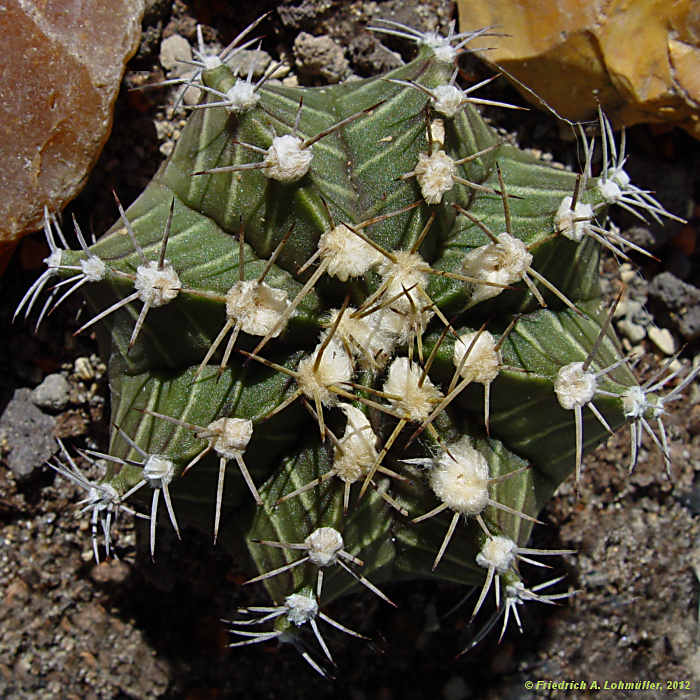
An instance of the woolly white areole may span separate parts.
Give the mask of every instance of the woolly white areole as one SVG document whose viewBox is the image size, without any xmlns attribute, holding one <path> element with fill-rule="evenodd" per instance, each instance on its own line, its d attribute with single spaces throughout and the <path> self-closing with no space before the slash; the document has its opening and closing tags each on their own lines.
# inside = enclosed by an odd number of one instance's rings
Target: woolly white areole
<svg viewBox="0 0 700 700">
<path fill-rule="evenodd" d="M 438 150 L 431 154 L 420 153 L 417 164 L 413 170 L 426 203 L 432 205 L 440 203 L 444 194 L 454 187 L 457 170 L 455 163 L 444 151 Z"/>
<path fill-rule="evenodd" d="M 482 512 L 489 503 L 489 468 L 485 457 L 472 445 L 469 437 L 465 436 L 449 447 L 449 454 L 445 451 L 429 474 L 430 486 L 441 501 L 455 512 L 467 515 L 475 515 Z"/>
<path fill-rule="evenodd" d="M 496 346 L 496 342 L 492 334 L 485 330 L 480 332 L 476 331 L 462 334 L 454 344 L 453 363 L 456 368 L 461 367 L 460 376 L 485 385 L 490 383 L 498 376 L 501 363 L 500 353 Z"/>
<path fill-rule="evenodd" d="M 289 305 L 286 291 L 271 287 L 265 283 L 252 280 L 236 282 L 226 294 L 226 316 L 237 320 L 241 326 L 241 330 L 252 335 L 263 336 L 271 332 L 271 337 L 277 337 L 282 330 L 284 325 L 274 328 Z"/>
<path fill-rule="evenodd" d="M 303 147 L 303 141 L 298 137 L 287 134 L 273 139 L 263 161 L 263 169 L 267 177 L 286 183 L 294 182 L 302 178 L 309 170 L 313 156 L 311 149 Z"/>
</svg>

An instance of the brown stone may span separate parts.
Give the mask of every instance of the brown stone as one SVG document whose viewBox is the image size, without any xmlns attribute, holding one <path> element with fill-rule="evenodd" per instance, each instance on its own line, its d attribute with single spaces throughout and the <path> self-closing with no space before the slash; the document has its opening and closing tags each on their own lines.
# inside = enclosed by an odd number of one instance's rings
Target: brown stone
<svg viewBox="0 0 700 700">
<path fill-rule="evenodd" d="M 17 577 L 9 584 L 6 590 L 5 603 L 8 607 L 9 606 L 16 602 L 19 603 L 26 601 L 30 594 L 30 590 L 26 583 L 21 578 Z"/>
<path fill-rule="evenodd" d="M 700 139 L 700 3 L 689 0 L 670 2 L 663 0 L 553 0 L 549 3 L 530 0 L 459 0 L 461 31 L 467 31 L 493 25 L 493 32 L 504 35 L 471 41 L 470 48 L 491 48 L 483 54 L 486 59 L 501 66 L 536 93 L 561 115 L 572 120 L 593 119 L 599 103 L 617 127 L 652 121 L 680 126 Z M 521 89 L 523 96 L 537 104 L 532 95 Z"/>
<path fill-rule="evenodd" d="M 344 55 L 343 49 L 328 36 L 316 37 L 302 31 L 294 40 L 294 52 L 298 70 L 307 77 L 321 77 L 331 83 L 337 83 L 345 77 L 349 70 L 349 64 Z"/>
<path fill-rule="evenodd" d="M 138 47 L 144 0 L 84 0 L 80 3 L 67 3 L 62 0 L 7 0 L 0 11 L 0 32 L 3 48 L 0 76 L 0 192 L 0 244 L 8 244 L 22 235 L 40 227 L 44 205 L 57 212 L 79 192 L 109 135 L 113 108 L 126 61 Z"/>
<path fill-rule="evenodd" d="M 111 559 L 94 566 L 90 573 L 91 576 L 94 581 L 101 584 L 123 584 L 127 579 L 131 573 L 131 566 L 122 560 Z"/>
</svg>

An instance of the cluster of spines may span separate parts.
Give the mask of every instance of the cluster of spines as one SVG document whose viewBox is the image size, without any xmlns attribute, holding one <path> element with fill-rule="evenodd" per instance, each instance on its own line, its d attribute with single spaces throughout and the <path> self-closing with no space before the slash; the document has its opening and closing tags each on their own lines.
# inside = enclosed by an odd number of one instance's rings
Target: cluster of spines
<svg viewBox="0 0 700 700">
<path fill-rule="evenodd" d="M 253 351 L 241 354 L 288 376 L 297 386 L 272 411 L 256 420 L 261 423 L 299 399 L 318 424 L 321 440 L 332 443 L 333 465 L 324 475 L 278 498 L 279 505 L 336 476 L 343 482 L 343 510 L 349 509 L 351 484 L 361 483 L 360 498 L 371 485 L 400 516 L 409 514 L 405 506 L 377 483 L 377 474 L 399 481 L 405 478 L 383 462 L 406 425 L 415 426 L 409 443 L 426 430 L 432 455 L 406 461 L 429 468 L 428 482 L 440 505 L 412 520 L 416 524 L 448 509 L 454 514 L 432 565 L 437 568 L 462 516 L 477 521 L 484 542 L 475 564 L 488 570 L 474 613 L 478 612 L 493 581 L 504 630 L 511 612 L 519 623 L 516 605 L 526 600 L 550 602 L 558 597 L 524 589 L 515 565 L 520 555 L 554 553 L 521 548 L 481 516 L 489 506 L 533 522 L 535 518 L 491 498 L 489 486 L 522 472 L 526 466 L 495 478 L 469 436 L 447 443 L 432 423 L 468 385 L 484 385 L 484 431 L 489 434 L 489 397 L 491 384 L 506 367 L 499 352 L 518 318 L 496 339 L 485 326 L 460 336 L 428 291 L 429 276 L 447 277 L 468 287 L 471 307 L 521 283 L 542 307 L 547 306 L 538 283 L 578 314 L 582 311 L 532 266 L 532 247 L 558 235 L 579 242 L 586 234 L 624 258 L 624 247 L 638 248 L 595 223 L 596 213 L 612 202 L 654 216 L 670 216 L 650 194 L 632 186 L 624 170 L 624 144 L 618 156 L 609 122 L 600 114 L 604 172 L 590 189 L 593 142 L 585 144 L 586 164 L 571 196 L 564 198 L 553 217 L 553 233 L 528 247 L 512 233 L 507 186 L 497 166 L 498 190 L 460 176 L 459 166 L 498 150 L 498 144 L 454 160 L 444 151 L 444 119 L 450 119 L 469 103 L 506 105 L 470 96 L 477 86 L 461 92 L 452 73 L 447 83 L 429 89 L 414 81 L 392 80 L 426 94 L 426 149 L 402 180 L 415 178 L 421 198 L 411 205 L 361 221 L 336 221 L 324 201 L 328 227 L 320 236 L 317 251 L 297 270 L 298 275 L 317 265 L 294 298 L 266 283 L 266 277 L 292 232 L 287 231 L 256 280 L 244 279 L 244 231 L 239 231 L 239 279 L 218 302 L 225 304 L 227 320 L 202 360 L 197 377 L 229 336 L 218 371 L 225 370 L 240 332 L 261 338 Z M 224 477 L 228 461 L 235 460 L 255 502 L 263 502 L 243 457 L 256 425 L 252 420 L 223 416 L 203 426 L 147 409 L 150 416 L 182 426 L 206 444 L 183 470 L 168 456 L 146 452 L 117 427 L 138 458 L 124 459 L 93 451 L 88 454 L 141 469 L 142 478 L 120 495 L 106 482 L 93 483 L 80 475 L 74 462 L 55 468 L 87 491 L 94 526 L 101 517 L 108 554 L 111 517 L 133 493 L 147 485 L 153 490 L 151 510 L 151 553 L 155 551 L 155 528 L 159 498 L 162 493 L 174 530 L 180 534 L 169 490 L 170 482 L 212 451 L 220 458 L 214 522 L 214 540 L 219 531 Z M 62 255 L 69 246 L 47 212 L 45 230 L 51 252 L 46 271 L 20 303 L 17 310 L 28 313 L 53 275 L 76 272 L 53 289 L 38 318 L 79 288 L 111 276 L 133 284 L 135 290 L 82 325 L 78 333 L 135 301 L 143 302 L 129 340 L 129 350 L 136 342 L 150 309 L 171 303 L 183 292 L 214 299 L 216 295 L 185 287 L 166 253 L 175 204 L 173 198 L 157 258 L 148 260 L 118 200 L 119 215 L 141 261 L 134 274 L 121 271 L 91 253 L 76 222 L 76 234 L 84 254 L 77 265 L 63 263 Z M 460 273 L 433 268 L 418 252 L 436 218 L 435 209 L 456 184 L 502 200 L 505 232 L 496 233 L 458 203 L 454 209 L 482 231 L 489 240 L 465 255 Z M 372 271 L 378 275 L 379 283 L 359 307 L 351 307 L 348 296 L 341 307 L 330 310 L 316 348 L 291 368 L 261 356 L 264 346 L 281 333 L 301 303 L 325 274 L 344 283 Z M 294 125 L 289 134 L 273 135 L 268 149 L 238 142 L 239 147 L 263 157 L 257 161 L 194 172 L 193 177 L 224 172 L 260 171 L 264 176 L 288 185 L 303 179 L 311 167 L 314 144 L 366 115 L 379 105 L 356 112 L 310 138 L 296 136 L 304 107 L 300 100 Z M 347 566 L 361 561 L 342 548 L 342 534 L 333 529 L 336 548 L 322 565 L 313 543 L 316 534 L 333 528 L 320 527 L 299 544 L 265 541 L 264 545 L 306 550 L 307 556 L 251 580 L 264 580 L 310 561 L 320 566 L 317 590 L 292 593 L 281 607 L 249 609 L 264 614 L 255 624 L 282 617 L 294 627 L 309 622 L 327 658 L 332 658 L 315 625 L 319 602 L 322 590 L 322 567 L 336 563 L 386 601 L 390 600 L 373 584 Z M 600 379 L 626 360 L 596 370 L 596 350 L 610 323 L 610 315 L 585 360 L 562 366 L 552 381 L 561 408 L 575 411 L 576 471 L 578 480 L 583 446 L 581 408 L 589 407 L 607 430 L 608 424 L 593 403 Z M 665 402 L 675 399 L 697 374 L 697 369 L 664 399 L 650 396 L 674 377 L 674 373 L 616 395 L 632 425 L 633 465 L 643 430 L 651 434 L 669 463 L 668 448 L 661 418 Z M 206 85 L 206 72 L 224 65 L 227 57 L 256 41 L 241 42 L 257 22 L 246 29 L 219 57 L 208 56 L 200 45 L 196 78 L 187 80 L 221 99 L 202 103 L 200 109 L 222 108 L 235 115 L 256 107 L 266 76 L 257 83 L 237 80 L 238 91 L 221 93 Z M 426 205 L 432 213 L 410 249 L 388 251 L 370 237 L 371 226 Z M 473 34 L 441 37 L 420 34 L 393 22 L 379 28 L 431 47 L 436 60 L 450 65 Z M 450 335 L 454 343 L 454 373 L 446 393 L 427 374 L 443 341 Z M 366 413 L 372 409 L 397 421 L 381 448 Z M 444 330 L 426 360 L 422 338 L 436 316 Z M 337 408 L 346 415 L 345 434 L 338 438 L 328 426 L 324 411 Z M 242 634 L 251 638 L 235 645 L 288 637 L 289 624 L 281 631 Z M 352 381 L 359 369 L 385 379 L 381 389 Z M 648 422 L 652 417 L 658 424 L 660 437 L 656 437 Z M 56 289 L 73 284 L 57 301 Z M 408 355 L 396 357 L 396 350 L 405 347 Z M 57 247 L 54 229 L 64 249 Z"/>
</svg>

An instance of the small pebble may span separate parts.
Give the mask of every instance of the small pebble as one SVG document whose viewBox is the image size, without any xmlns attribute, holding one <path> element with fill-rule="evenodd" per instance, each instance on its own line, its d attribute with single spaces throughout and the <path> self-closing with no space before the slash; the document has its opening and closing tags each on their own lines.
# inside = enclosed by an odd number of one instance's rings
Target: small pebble
<svg viewBox="0 0 700 700">
<path fill-rule="evenodd" d="M 96 582 L 103 584 L 107 583 L 118 584 L 124 583 L 131 573 L 131 568 L 126 562 L 115 559 L 111 559 L 103 562 L 93 567 L 90 573 L 91 578 Z"/>
<path fill-rule="evenodd" d="M 202 91 L 196 86 L 193 85 L 186 88 L 183 98 L 184 105 L 191 106 L 198 104 L 200 100 Z"/>
<path fill-rule="evenodd" d="M 619 271 L 621 280 L 626 283 L 631 282 L 635 277 L 637 273 L 635 269 L 628 263 L 623 263 L 620 267 Z"/>
<path fill-rule="evenodd" d="M 70 384 L 62 374 L 50 374 L 45 378 L 41 384 L 32 391 L 31 397 L 34 404 L 39 407 L 51 411 L 59 411 L 66 407 L 69 401 L 70 393 Z"/>
<path fill-rule="evenodd" d="M 630 349 L 630 361 L 639 361 L 647 353 L 643 345 L 638 345 Z"/>
<path fill-rule="evenodd" d="M 700 404 L 700 387 L 696 381 L 691 384 L 689 395 L 689 400 L 691 405 L 695 405 Z"/>
<path fill-rule="evenodd" d="M 632 317 L 638 314 L 642 311 L 643 306 L 641 302 L 634 299 L 627 298 L 621 300 L 614 312 L 614 317 Z"/>
<path fill-rule="evenodd" d="M 674 373 L 679 373 L 683 372 L 684 367 L 682 362 L 677 358 L 668 365 L 669 372 Z"/>
<path fill-rule="evenodd" d="M 159 145 L 159 151 L 166 157 L 170 156 L 174 149 L 174 141 L 169 140 Z"/>
<path fill-rule="evenodd" d="M 288 63 L 279 61 L 275 61 L 271 64 L 270 73 L 270 79 L 277 80 L 281 80 L 285 77 L 291 72 L 291 68 Z"/>
<path fill-rule="evenodd" d="M 616 324 L 620 332 L 630 340 L 634 344 L 638 343 L 646 337 L 646 332 L 645 328 L 626 319 L 623 319 Z"/>
<path fill-rule="evenodd" d="M 260 50 L 243 50 L 235 53 L 227 63 L 233 74 L 247 79 L 252 66 L 252 78 L 255 79 L 261 78 L 272 62 L 272 58 L 267 52 Z"/>
<path fill-rule="evenodd" d="M 80 357 L 75 360 L 74 367 L 74 371 L 77 376 L 84 380 L 88 380 L 94 378 L 95 374 L 89 358 L 87 357 Z"/>
<path fill-rule="evenodd" d="M 198 104 L 200 100 L 202 92 L 195 84 L 187 86 L 184 92 L 183 99 L 184 104 L 190 106 Z M 187 80 L 191 79 L 196 75 L 195 71 L 189 70 L 181 75 L 181 77 Z"/>
<path fill-rule="evenodd" d="M 672 335 L 668 329 L 651 326 L 648 331 L 648 337 L 661 352 L 667 355 L 672 355 L 676 352 L 676 347 L 674 339 Z"/>
<path fill-rule="evenodd" d="M 192 60 L 191 48 L 187 40 L 178 34 L 174 34 L 162 41 L 160 50 L 159 59 L 161 64 L 166 71 L 170 71 L 177 68 L 183 68 L 190 71 L 190 66 L 182 62 Z"/>
<path fill-rule="evenodd" d="M 337 83 L 347 76 L 349 72 L 349 63 L 345 57 L 343 48 L 334 42 L 330 36 L 313 36 L 305 32 L 301 32 L 294 41 L 294 53 L 298 70 L 303 74 L 309 77 L 320 77 L 330 83 Z"/>
</svg>

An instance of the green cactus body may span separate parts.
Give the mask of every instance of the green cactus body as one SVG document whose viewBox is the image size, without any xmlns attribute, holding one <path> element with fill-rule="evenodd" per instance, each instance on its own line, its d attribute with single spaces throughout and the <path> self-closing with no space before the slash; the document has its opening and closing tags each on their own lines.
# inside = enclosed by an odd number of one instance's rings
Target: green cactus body
<svg viewBox="0 0 700 700">
<path fill-rule="evenodd" d="M 504 536 L 523 549 L 540 508 L 576 465 L 576 409 L 582 413 L 582 446 L 589 451 L 609 434 L 583 400 L 578 409 L 564 408 L 554 389 L 560 368 L 577 362 L 596 375 L 595 407 L 613 431 L 628 420 L 621 394 L 638 384 L 621 359 L 614 333 L 605 327 L 598 283 L 599 244 L 586 235 L 578 242 L 562 235 L 555 222 L 562 201 L 575 192 L 577 177 L 500 141 L 469 103 L 450 116 L 437 113 L 428 92 L 448 83 L 454 68 L 425 46 L 414 61 L 384 77 L 313 89 L 261 85 L 254 106 L 236 113 L 221 106 L 195 111 L 171 156 L 126 214 L 142 252 L 136 250 L 122 218 L 87 252 L 63 251 L 58 273 L 95 256 L 107 266 L 102 278 L 82 287 L 95 314 L 133 297 L 96 324 L 110 365 L 113 422 L 108 483 L 122 496 L 142 484 L 132 498 L 151 506 L 153 489 L 164 496 L 179 522 L 212 531 L 220 470 L 224 474 L 218 542 L 233 552 L 245 547 L 275 606 L 301 591 L 316 591 L 319 567 L 311 561 L 291 567 L 305 552 L 301 544 L 318 528 L 336 529 L 350 558 L 324 568 L 320 607 L 368 582 L 384 589 L 390 581 L 428 577 L 481 587 L 493 571 L 476 559 L 491 539 Z M 455 348 L 480 329 L 496 342 L 494 375 L 485 379 L 468 359 L 458 375 Z M 267 296 L 250 313 L 269 302 L 271 317 L 255 332 L 240 310 L 227 315 L 227 303 L 242 285 Z M 135 340 L 134 327 L 146 298 L 133 290 L 140 268 L 174 270 L 150 304 Z M 506 241 L 486 231 L 521 242 L 519 269 L 498 286 L 489 284 L 512 260 L 490 262 L 481 255 L 500 253 Z M 270 155 L 273 139 L 292 134 L 284 143 L 311 162 L 290 176 Z M 226 450 L 216 448 L 222 417 L 252 422 L 252 435 Z M 606 207 L 594 178 L 587 178 L 577 196 L 603 222 Z M 204 85 L 225 94 L 237 80 L 222 64 L 201 74 Z M 350 253 L 318 252 L 321 237 L 342 225 Z M 454 476 L 452 451 L 484 461 L 486 477 L 473 466 Z M 420 173 L 422 161 L 440 154 L 452 159 L 447 173 Z M 513 592 L 521 577 L 511 565 L 496 585 Z M 152 455 L 168 458 L 172 472 L 144 472 Z M 274 629 L 295 631 L 288 607 Z M 279 328 L 272 328 L 303 289 L 306 293 Z M 468 481 L 472 490 L 453 500 L 451 488 Z M 232 333 L 237 334 L 224 365 L 221 359 Z M 245 484 L 242 461 L 255 488 Z M 332 326 L 342 308 L 344 325 Z M 508 217 L 500 193 L 506 186 Z M 539 288 L 547 309 L 531 291 Z M 217 351 L 201 366 L 213 343 Z"/>
</svg>

